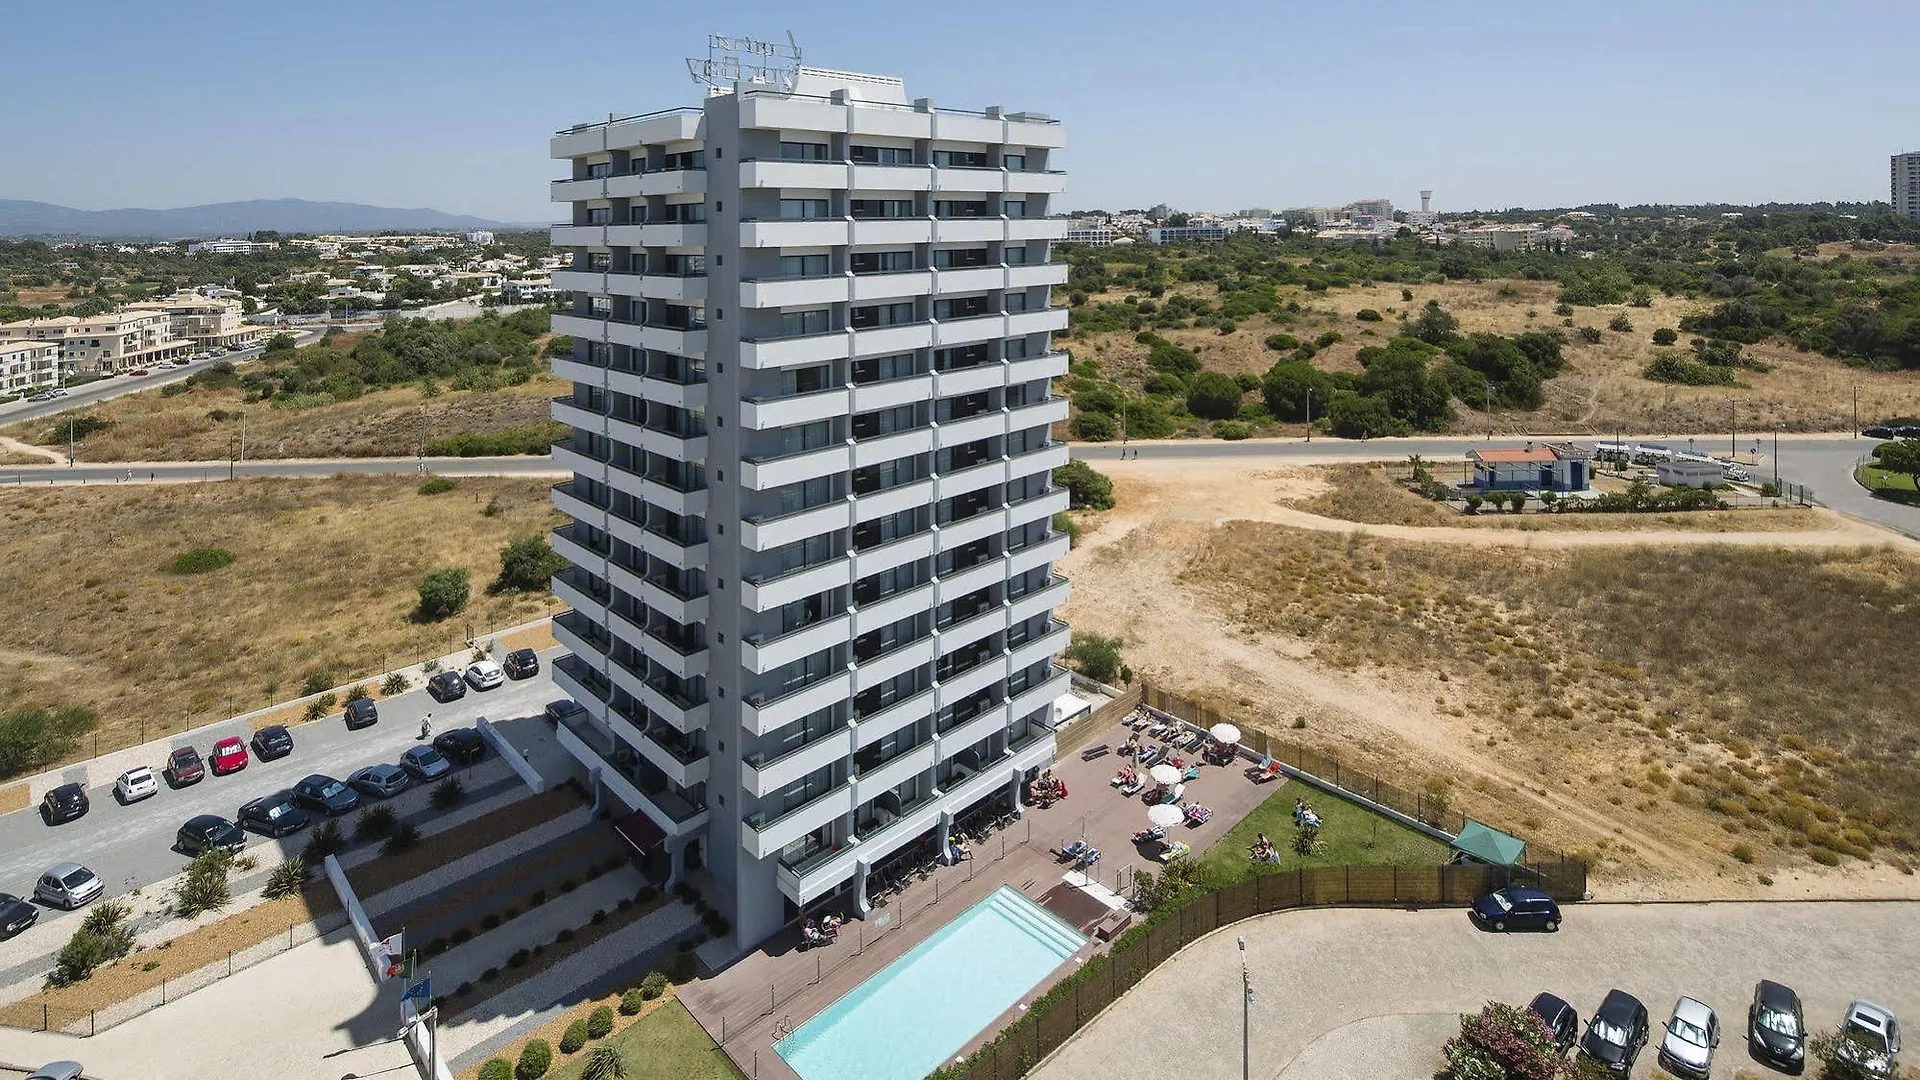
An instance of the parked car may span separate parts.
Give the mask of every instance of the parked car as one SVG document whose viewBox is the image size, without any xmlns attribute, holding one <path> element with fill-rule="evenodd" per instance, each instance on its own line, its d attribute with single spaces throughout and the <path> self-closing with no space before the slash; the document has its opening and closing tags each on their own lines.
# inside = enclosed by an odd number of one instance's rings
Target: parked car
<svg viewBox="0 0 1920 1080">
<path fill-rule="evenodd" d="M 1551 993 L 1540 993 L 1530 1002 L 1529 1011 L 1538 1016 L 1553 1034 L 1557 1052 L 1563 1056 L 1571 1048 L 1579 1034 L 1579 1026 L 1576 1010 L 1569 1004 Z"/>
<path fill-rule="evenodd" d="M 119 802 L 125 805 L 140 801 L 157 794 L 159 787 L 158 780 L 151 768 L 146 766 L 137 766 L 121 774 L 115 784 L 115 794 Z"/>
<path fill-rule="evenodd" d="M 476 729 L 462 728 L 444 732 L 433 740 L 433 747 L 452 762 L 462 765 L 470 764 L 483 760 L 487 752 L 486 742 Z"/>
<path fill-rule="evenodd" d="M 48 825 L 57 825 L 84 816 L 90 809 L 89 799 L 83 786 L 78 783 L 66 783 L 49 790 L 43 797 L 41 808 L 43 818 Z"/>
<path fill-rule="evenodd" d="M 1845 1036 L 1835 1052 L 1837 1057 L 1875 1077 L 1895 1077 L 1900 1043 L 1898 1023 L 1892 1011 L 1883 1006 L 1864 1000 L 1855 1000 L 1849 1006 L 1842 1024 L 1842 1032 Z"/>
<path fill-rule="evenodd" d="M 383 799 L 391 797 L 411 786 L 412 778 L 408 770 L 392 764 L 380 764 L 359 769 L 349 776 L 348 783 L 357 791 L 366 796 Z"/>
<path fill-rule="evenodd" d="M 26 400 L 30 402 L 41 402 L 55 400 L 59 395 L 52 391 L 45 391 L 28 396 Z"/>
<path fill-rule="evenodd" d="M 1580 1054 L 1618 1076 L 1626 1076 L 1631 1072 L 1634 1060 L 1649 1039 L 1649 1020 L 1645 1007 L 1633 996 L 1617 989 L 1612 989 L 1592 1016 L 1580 1045 Z"/>
<path fill-rule="evenodd" d="M 1717 1018 L 1711 1008 L 1695 999 L 1683 996 L 1677 1001 L 1670 1019 L 1665 1026 L 1665 1032 L 1657 1056 L 1660 1066 L 1676 1076 L 1708 1080 L 1711 1074 L 1713 1054 L 1721 1039 Z"/>
<path fill-rule="evenodd" d="M 465 680 L 476 690 L 484 691 L 497 688 L 506 682 L 506 674 L 501 665 L 491 660 L 481 660 L 473 663 L 466 669 Z"/>
<path fill-rule="evenodd" d="M 435 700 L 443 703 L 464 697 L 467 691 L 467 686 L 459 671 L 442 671 L 429 678 L 427 690 Z"/>
<path fill-rule="evenodd" d="M 1556 902 L 1544 891 L 1534 887 L 1516 886 L 1485 893 L 1474 900 L 1470 914 L 1480 924 L 1498 932 L 1514 929 L 1538 929 L 1553 933 L 1559 929 L 1561 916 Z"/>
<path fill-rule="evenodd" d="M 348 813 L 359 806 L 359 797 L 356 791 L 337 780 L 323 774 L 311 774 L 296 784 L 293 790 L 294 801 L 308 810 L 328 816 L 336 816 Z"/>
<path fill-rule="evenodd" d="M 1749 1011 L 1748 1038 L 1750 1051 L 1757 1059 L 1796 1072 L 1805 1066 L 1806 1033 L 1801 1003 L 1796 993 L 1785 985 L 1762 979 L 1757 984 Z"/>
<path fill-rule="evenodd" d="M 245 743 L 238 737 L 228 737 L 218 741 L 213 748 L 210 757 L 211 769 L 215 775 L 224 775 L 244 769 L 250 761 Z"/>
<path fill-rule="evenodd" d="M 237 824 L 217 815 L 206 814 L 192 817 L 176 833 L 176 845 L 180 851 L 190 855 L 197 855 L 208 850 L 220 850 L 236 854 L 246 845 L 245 831 Z"/>
<path fill-rule="evenodd" d="M 569 698 L 562 698 L 547 704 L 544 711 L 547 721 L 551 724 L 557 726 L 567 720 L 585 712 L 584 707 L 577 702 Z"/>
<path fill-rule="evenodd" d="M 57 1061 L 43 1065 L 25 1080 L 83 1080 L 84 1069 L 81 1063 L 70 1061 Z"/>
<path fill-rule="evenodd" d="M 1880 439 L 1893 439 L 1898 437 L 1894 428 L 1884 425 L 1872 425 L 1863 429 L 1861 433 L 1864 437 Z"/>
<path fill-rule="evenodd" d="M 452 767 L 447 758 L 431 745 L 420 745 L 409 748 L 402 756 L 400 765 L 419 782 L 431 782 L 448 774 Z"/>
<path fill-rule="evenodd" d="M 205 774 L 204 766 L 197 750 L 190 746 L 176 747 L 169 755 L 168 763 L 163 769 L 163 775 L 169 784 L 176 789 L 196 783 L 203 779 Z"/>
<path fill-rule="evenodd" d="M 284 836 L 305 829 L 310 822 L 309 814 L 295 804 L 291 790 L 282 790 L 251 801 L 241 807 L 237 819 L 240 826 L 274 837 Z"/>
<path fill-rule="evenodd" d="M 41 902 L 68 910 L 72 910 L 96 899 L 104 892 L 104 883 L 95 873 L 78 863 L 64 862 L 49 868 L 36 882 L 35 897 Z"/>
<path fill-rule="evenodd" d="M 276 760 L 290 754 L 294 747 L 294 741 L 288 729 L 283 725 L 275 724 L 262 728 L 252 736 L 251 745 L 254 755 L 262 761 Z"/>
<path fill-rule="evenodd" d="M 23 899 L 7 893 L 0 893 L 0 941 L 17 935 L 33 925 L 37 921 L 38 909 Z"/>
<path fill-rule="evenodd" d="M 141 368 L 143 369 L 135 369 L 128 372 L 129 377 L 142 377 L 150 375 L 150 369 Z"/>
<path fill-rule="evenodd" d="M 502 666 L 508 678 L 519 680 L 535 676 L 540 672 L 538 654 L 532 648 L 524 648 L 509 652 Z"/>
<path fill-rule="evenodd" d="M 348 729 L 352 730 L 374 725 L 378 722 L 377 704 L 370 698 L 357 698 L 347 703 L 344 715 L 345 723 Z"/>
</svg>

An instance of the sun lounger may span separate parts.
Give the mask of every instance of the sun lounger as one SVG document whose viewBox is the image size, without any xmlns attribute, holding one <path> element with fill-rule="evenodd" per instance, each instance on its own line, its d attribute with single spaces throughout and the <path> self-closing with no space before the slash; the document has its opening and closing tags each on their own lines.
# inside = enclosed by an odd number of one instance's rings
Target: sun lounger
<svg viewBox="0 0 1920 1080">
<path fill-rule="evenodd" d="M 1198 826 L 1207 823 L 1210 819 L 1212 812 L 1210 808 L 1197 804 L 1191 804 L 1186 809 L 1186 823 L 1190 826 Z"/>
<path fill-rule="evenodd" d="M 1144 785 L 1144 780 L 1137 776 L 1133 780 L 1121 786 L 1120 793 L 1124 796 L 1130 797 L 1139 793 Z"/>
<path fill-rule="evenodd" d="M 1199 774 L 1199 765 L 1193 765 L 1187 767 L 1183 774 L 1183 780 L 1191 781 L 1198 778 Z"/>
<path fill-rule="evenodd" d="M 1108 744 L 1103 743 L 1083 750 L 1081 754 L 1083 761 L 1089 761 L 1109 753 L 1111 748 Z"/>
<path fill-rule="evenodd" d="M 1177 784 L 1169 788 L 1164 789 L 1164 793 L 1159 801 L 1162 804 L 1174 804 L 1178 802 L 1184 790 L 1184 784 Z"/>
</svg>

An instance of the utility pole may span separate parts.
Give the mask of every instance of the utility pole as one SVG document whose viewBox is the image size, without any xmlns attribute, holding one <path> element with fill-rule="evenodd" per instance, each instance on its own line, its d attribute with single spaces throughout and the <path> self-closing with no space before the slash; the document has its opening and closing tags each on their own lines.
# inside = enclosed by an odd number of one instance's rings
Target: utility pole
<svg viewBox="0 0 1920 1080">
<path fill-rule="evenodd" d="M 1731 429 L 1729 458 L 1737 457 L 1737 402 L 1731 396 L 1728 400 L 1730 412 L 1730 425 Z"/>
<path fill-rule="evenodd" d="M 1309 386 L 1306 391 L 1306 441 L 1311 442 L 1311 390 Z"/>
<path fill-rule="evenodd" d="M 1858 385 L 1854 384 L 1852 388 L 1853 418 L 1854 439 L 1859 438 L 1861 427 L 1859 418 L 1858 395 Z"/>
<path fill-rule="evenodd" d="M 1239 936 L 1237 940 L 1241 963 L 1243 982 L 1243 1080 L 1250 1080 L 1250 1011 L 1254 993 L 1250 981 L 1250 976 L 1246 956 L 1246 942 L 1244 936 Z"/>
<path fill-rule="evenodd" d="M 1483 385 L 1485 392 L 1486 409 L 1488 422 L 1488 433 L 1487 437 L 1489 442 L 1494 438 L 1493 414 L 1491 408 L 1491 396 L 1490 381 L 1483 374 Z"/>
<path fill-rule="evenodd" d="M 1775 476 L 1774 487 L 1777 494 L 1780 490 L 1780 458 L 1779 443 L 1780 425 L 1776 423 L 1774 435 L 1774 445 L 1773 460 Z"/>
<path fill-rule="evenodd" d="M 242 425 L 239 443 L 239 461 L 244 464 L 245 443 L 246 433 L 246 411 L 242 410 L 241 413 Z"/>
<path fill-rule="evenodd" d="M 71 469 L 74 466 L 75 420 L 70 417 L 69 424 L 68 455 L 68 464 Z"/>
</svg>

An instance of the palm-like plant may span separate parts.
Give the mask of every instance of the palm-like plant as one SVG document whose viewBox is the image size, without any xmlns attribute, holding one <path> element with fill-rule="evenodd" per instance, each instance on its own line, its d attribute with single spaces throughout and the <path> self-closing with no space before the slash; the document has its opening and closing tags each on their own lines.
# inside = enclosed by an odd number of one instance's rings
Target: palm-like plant
<svg viewBox="0 0 1920 1080">
<path fill-rule="evenodd" d="M 603 1044 L 593 1048 L 585 1060 L 581 1075 L 581 1080 L 624 1080 L 629 1075 L 620 1052 L 615 1047 Z"/>
</svg>

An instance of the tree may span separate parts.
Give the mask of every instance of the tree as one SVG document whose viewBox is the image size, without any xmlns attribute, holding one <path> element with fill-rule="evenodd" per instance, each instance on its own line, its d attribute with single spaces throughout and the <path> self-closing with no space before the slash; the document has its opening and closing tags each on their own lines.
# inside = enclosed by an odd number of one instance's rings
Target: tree
<svg viewBox="0 0 1920 1080">
<path fill-rule="evenodd" d="M 1260 389 L 1265 406 L 1276 419 L 1284 421 L 1300 421 L 1309 419 L 1308 410 L 1317 404 L 1318 412 L 1324 416 L 1332 404 L 1333 380 L 1328 374 L 1303 361 L 1283 361 L 1273 366 L 1262 381 Z"/>
<path fill-rule="evenodd" d="M 1383 397 L 1342 390 L 1334 394 L 1326 415 L 1328 428 L 1333 434 L 1347 438 L 1364 438 L 1407 434 L 1408 425 L 1395 416 Z"/>
<path fill-rule="evenodd" d="M 1875 1080 L 1885 1074 L 1868 1068 L 1868 1063 L 1885 1059 L 1885 1050 L 1864 1034 L 1850 1030 L 1844 1024 L 1840 1029 L 1813 1036 L 1808 1042 L 1808 1051 L 1825 1062 L 1819 1080 Z"/>
<path fill-rule="evenodd" d="M 1115 439 L 1117 425 L 1111 415 L 1099 412 L 1081 412 L 1075 416 L 1070 426 L 1073 436 L 1084 441 L 1093 442 L 1106 442 Z"/>
<path fill-rule="evenodd" d="M 1897 441 L 1884 443 L 1874 450 L 1883 468 L 1888 471 L 1909 476 L 1916 488 L 1920 488 L 1920 438 L 1908 438 Z"/>
<path fill-rule="evenodd" d="M 1064 486 L 1069 490 L 1071 508 L 1100 510 L 1111 509 L 1114 503 L 1110 478 L 1096 470 L 1084 460 L 1075 459 L 1053 470 L 1052 477 L 1055 484 Z"/>
<path fill-rule="evenodd" d="M 455 615 L 464 608 L 470 596 L 469 573 L 463 568 L 443 568 L 431 572 L 423 578 L 418 588 L 420 617 L 428 621 L 436 621 Z"/>
<path fill-rule="evenodd" d="M 1448 1042 L 1442 1051 L 1456 1080 L 1553 1080 L 1563 1069 L 1553 1036 L 1544 1021 L 1528 1010 L 1497 1002 L 1488 1002 L 1479 1014 L 1463 1014 L 1460 1018 L 1460 1034 Z"/>
<path fill-rule="evenodd" d="M 1191 217 L 1188 213 L 1182 212 L 1176 212 L 1168 216 L 1164 224 L 1169 227 L 1185 227 L 1190 223 Z"/>
<path fill-rule="evenodd" d="M 296 345 L 296 337 L 289 333 L 281 332 L 273 335 L 267 342 L 265 352 L 270 353 L 293 350 Z"/>
<path fill-rule="evenodd" d="M 1652 342 L 1658 346 L 1670 346 L 1675 344 L 1678 339 L 1677 331 L 1663 327 L 1655 330 L 1652 336 Z"/>
<path fill-rule="evenodd" d="M 91 732 L 98 724 L 98 715 L 91 710 L 75 706 L 59 707 L 25 706 L 0 715 L 0 780 L 53 764 L 75 747 L 83 736 Z"/>
<path fill-rule="evenodd" d="M 536 535 L 515 539 L 500 550 L 501 570 L 489 591 L 495 593 L 515 591 L 540 591 L 548 588 L 550 578 L 566 569 L 569 562 L 553 550 L 545 537 Z M 426 602 L 424 591 L 422 597 L 423 610 Z M 461 605 L 465 602 L 463 585 Z"/>
<path fill-rule="evenodd" d="M 1203 419 L 1227 419 L 1237 415 L 1243 393 L 1238 383 L 1232 376 L 1216 371 L 1201 371 L 1192 378 L 1188 388 L 1187 405 L 1190 412 Z"/>
<path fill-rule="evenodd" d="M 1433 345 L 1441 345 L 1458 331 L 1459 325 L 1458 319 L 1442 308 L 1437 300 L 1428 300 L 1419 317 L 1409 327 L 1408 332 L 1414 337 Z"/>
<path fill-rule="evenodd" d="M 1610 330 L 1620 333 L 1631 333 L 1634 325 L 1625 313 L 1613 315 L 1609 322 L 1608 326 Z"/>
<path fill-rule="evenodd" d="M 1064 654 L 1067 659 L 1074 663 L 1082 674 L 1099 682 L 1108 683 L 1117 677 L 1121 664 L 1121 647 L 1124 640 L 1117 636 L 1105 636 L 1094 633 L 1075 632 Z"/>
<path fill-rule="evenodd" d="M 622 1057 L 618 1049 L 610 1045 L 601 1045 L 596 1047 L 587 1055 L 581 1074 L 581 1080 L 624 1080 L 629 1075 Z"/>
</svg>

